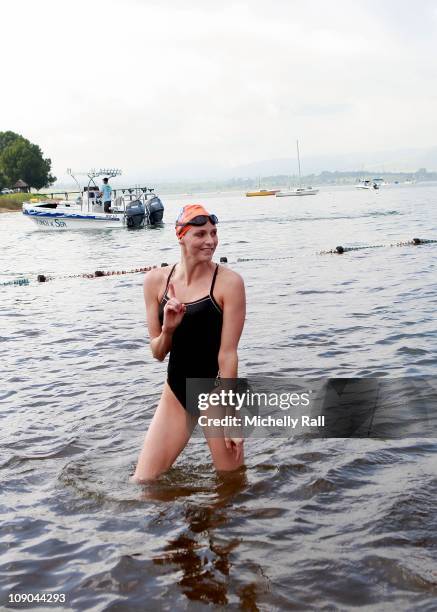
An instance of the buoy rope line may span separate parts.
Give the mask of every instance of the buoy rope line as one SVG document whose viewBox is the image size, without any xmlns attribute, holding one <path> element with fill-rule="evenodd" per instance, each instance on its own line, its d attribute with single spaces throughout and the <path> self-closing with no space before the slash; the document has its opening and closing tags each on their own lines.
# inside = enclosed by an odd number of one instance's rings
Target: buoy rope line
<svg viewBox="0 0 437 612">
<path fill-rule="evenodd" d="M 239 258 L 235 261 L 239 262 L 243 262 L 262 261 L 274 261 L 290 259 L 295 259 L 295 256 L 282 256 L 284 257 L 268 258 Z"/>
<path fill-rule="evenodd" d="M 52 276 L 48 276 L 41 274 L 37 276 L 37 281 L 41 283 L 42 282 L 46 282 L 52 280 L 68 279 L 77 278 L 85 278 L 90 279 L 108 276 L 115 276 L 139 273 L 147 272 L 152 269 L 158 267 L 155 265 L 153 266 L 149 266 L 127 270 L 114 270 L 106 271 L 98 270 L 93 273 L 86 273 L 71 275 Z M 161 266 L 168 265 L 166 264 L 161 264 Z"/>
<path fill-rule="evenodd" d="M 151 266 L 141 267 L 129 270 L 106 271 L 98 270 L 92 273 L 86 273 L 71 275 L 49 276 L 42 274 L 37 275 L 37 281 L 41 283 L 53 280 L 80 278 L 92 279 L 101 277 L 114 276 L 147 272 L 158 267 L 155 265 Z M 343 254 L 348 252 L 387 247 L 394 247 L 415 246 L 431 244 L 436 244 L 437 240 L 416 238 L 411 240 L 388 244 L 370 245 L 355 247 L 348 247 L 338 246 L 334 249 L 319 252 L 318 255 L 335 254 Z M 290 259 L 295 259 L 295 256 L 284 256 L 273 258 L 238 258 L 236 262 L 269 261 L 276 261 Z M 25 286 L 30 284 L 30 278 L 20 278 L 18 279 L 4 282 L 0 282 L 0 286 Z M 227 257 L 220 257 L 220 263 L 228 263 Z M 164 267 L 169 264 L 163 262 L 160 267 Z"/>
<path fill-rule="evenodd" d="M 388 247 L 394 247 L 415 246 L 429 244 L 433 244 L 437 243 L 437 240 L 424 239 L 416 238 L 411 239 L 413 240 L 387 244 L 373 245 L 369 245 L 357 247 L 349 247 L 337 246 L 335 249 L 327 251 L 322 251 L 319 253 L 320 255 L 329 254 L 342 254 L 348 252 L 361 250 L 368 249 Z"/>
<path fill-rule="evenodd" d="M 122 275 L 146 272 L 158 266 L 149 266 L 145 267 L 137 268 L 131 270 L 105 271 L 98 270 L 93 273 L 86 273 L 71 275 L 66 275 L 50 276 L 42 274 L 37 275 L 37 282 L 41 283 L 56 280 L 78 278 L 86 278 L 90 279 L 108 276 Z M 31 279 L 25 278 L 22 278 L 11 281 L 1 282 L 0 286 L 21 285 L 29 285 Z M 161 265 L 167 265 L 166 263 Z"/>
<path fill-rule="evenodd" d="M 78 278 L 84 278 L 91 279 L 109 276 L 115 276 L 147 272 L 158 267 L 159 266 L 154 265 L 152 266 L 141 267 L 129 270 L 121 270 L 113 271 L 115 270 L 106 271 L 98 270 L 92 273 L 86 273 L 71 275 L 64 275 L 50 276 L 42 274 L 37 275 L 37 282 L 42 283 L 55 280 Z M 0 283 L 0 286 L 23 285 L 29 285 L 31 279 L 25 278 L 18 279 Z M 228 259 L 225 257 L 220 257 L 220 263 L 227 263 Z M 165 267 L 169 265 L 167 262 L 162 262 L 159 267 Z"/>
<path fill-rule="evenodd" d="M 414 246 L 430 244 L 436 244 L 437 240 L 414 238 L 409 241 L 403 241 L 395 243 L 374 245 L 369 245 L 354 247 L 348 247 L 338 246 L 334 249 L 317 252 L 316 255 L 335 254 L 343 254 L 349 252 L 369 249 L 411 246 Z M 296 256 L 285 256 L 287 257 L 267 258 L 238 258 L 236 262 L 268 261 L 274 261 L 288 259 L 296 259 Z"/>
</svg>

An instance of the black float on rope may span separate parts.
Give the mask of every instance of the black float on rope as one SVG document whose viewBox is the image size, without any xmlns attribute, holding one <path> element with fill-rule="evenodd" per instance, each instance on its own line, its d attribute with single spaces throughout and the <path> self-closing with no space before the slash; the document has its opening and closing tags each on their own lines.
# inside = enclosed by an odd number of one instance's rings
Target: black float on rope
<svg viewBox="0 0 437 612">
<path fill-rule="evenodd" d="M 227 257 L 220 257 L 220 263 L 228 263 L 228 261 Z"/>
<path fill-rule="evenodd" d="M 413 238 L 412 242 L 414 245 L 427 244 L 433 243 L 437 243 L 437 240 L 427 239 Z"/>
<path fill-rule="evenodd" d="M 161 262 L 161 267 L 167 267 L 168 265 L 168 263 L 164 262 L 162 264 Z"/>
<path fill-rule="evenodd" d="M 416 245 L 423 244 L 428 244 L 437 243 L 437 240 L 427 239 L 413 238 L 412 242 Z"/>
<path fill-rule="evenodd" d="M 354 251 L 387 247 L 395 247 L 410 246 L 430 244 L 437 243 L 437 240 L 424 239 L 418 238 L 413 238 L 412 240 L 389 244 L 371 245 L 355 247 L 348 247 L 338 246 L 334 249 L 326 251 L 322 251 L 319 253 L 320 255 L 329 254 L 343 254 L 347 252 Z"/>
</svg>

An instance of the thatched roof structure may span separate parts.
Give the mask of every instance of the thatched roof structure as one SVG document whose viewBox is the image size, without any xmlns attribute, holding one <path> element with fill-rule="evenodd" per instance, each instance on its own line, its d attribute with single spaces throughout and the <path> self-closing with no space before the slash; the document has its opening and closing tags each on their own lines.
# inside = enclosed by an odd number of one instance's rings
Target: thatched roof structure
<svg viewBox="0 0 437 612">
<path fill-rule="evenodd" d="M 29 185 L 24 181 L 22 179 L 18 179 L 20 180 L 17 180 L 13 188 L 18 191 L 26 193 L 30 191 Z"/>
<path fill-rule="evenodd" d="M 27 183 L 24 181 L 20 179 L 15 183 L 14 188 L 18 188 L 29 187 Z"/>
</svg>

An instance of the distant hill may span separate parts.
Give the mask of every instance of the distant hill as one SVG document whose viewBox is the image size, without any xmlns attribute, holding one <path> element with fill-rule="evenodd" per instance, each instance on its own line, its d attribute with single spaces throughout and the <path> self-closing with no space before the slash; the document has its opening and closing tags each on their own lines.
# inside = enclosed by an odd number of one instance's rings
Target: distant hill
<svg viewBox="0 0 437 612">
<path fill-rule="evenodd" d="M 423 149 L 404 149 L 362 153 L 346 153 L 339 155 L 306 155 L 305 150 L 301 151 L 302 175 L 318 174 L 324 171 L 339 172 L 361 171 L 362 173 L 407 172 L 414 172 L 419 168 L 426 168 L 431 171 L 437 171 L 437 147 Z M 204 161 L 177 164 L 157 169 L 150 169 L 148 176 L 151 181 L 183 181 L 228 180 L 234 178 L 253 178 L 277 175 L 291 175 L 297 173 L 297 157 L 266 159 L 235 166 L 226 166 L 222 164 L 211 164 Z"/>
<path fill-rule="evenodd" d="M 413 172 L 422 167 L 432 171 L 437 171 L 437 147 L 423 150 L 417 149 L 410 149 L 381 152 L 318 156 L 301 156 L 302 174 L 318 174 L 324 171 L 333 172 L 337 171 L 342 172 L 361 171 L 362 173 Z M 297 170 L 297 158 L 279 158 L 259 161 L 229 169 L 227 178 L 236 177 L 249 177 L 296 174 Z"/>
<path fill-rule="evenodd" d="M 257 181 L 260 176 L 265 184 L 265 178 L 281 178 L 284 185 L 288 182 L 287 178 L 297 175 L 297 159 L 292 157 L 254 161 L 248 164 L 229 167 L 203 162 L 182 163 L 158 169 L 145 168 L 144 171 L 130 172 L 126 169 L 122 176 L 110 182 L 115 187 L 138 184 L 145 185 L 160 185 L 167 184 L 192 186 L 198 184 L 212 183 L 219 188 L 226 188 L 229 181 L 236 179 L 236 184 L 241 185 L 242 180 Z M 301 154 L 302 174 L 315 183 L 314 175 L 321 175 L 326 172 L 342 174 L 382 175 L 402 173 L 411 174 L 424 167 L 430 172 L 437 172 L 437 147 L 425 149 L 407 149 L 368 153 L 353 153 L 341 155 L 308 156 Z M 55 189 L 74 188 L 74 183 L 66 177 L 55 185 Z M 324 177 L 320 182 L 326 182 Z M 428 178 L 418 180 L 432 180 Z"/>
</svg>

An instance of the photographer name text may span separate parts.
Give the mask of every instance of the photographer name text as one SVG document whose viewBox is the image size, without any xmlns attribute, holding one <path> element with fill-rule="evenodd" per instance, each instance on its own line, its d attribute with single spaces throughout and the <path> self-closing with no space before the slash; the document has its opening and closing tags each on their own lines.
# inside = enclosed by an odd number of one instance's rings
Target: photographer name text
<svg viewBox="0 0 437 612">
<path fill-rule="evenodd" d="M 280 417 L 274 417 L 270 415 L 262 417 L 258 416 L 245 415 L 241 417 L 232 416 L 228 415 L 224 417 L 218 418 L 209 417 L 206 415 L 201 415 L 198 419 L 199 425 L 203 427 L 238 427 L 242 426 L 249 427 L 285 427 L 294 429 L 300 425 L 302 427 L 325 427 L 325 416 L 321 415 L 314 417 L 306 415 L 302 415 L 298 418 L 294 418 L 289 415 L 285 415 Z"/>
</svg>

